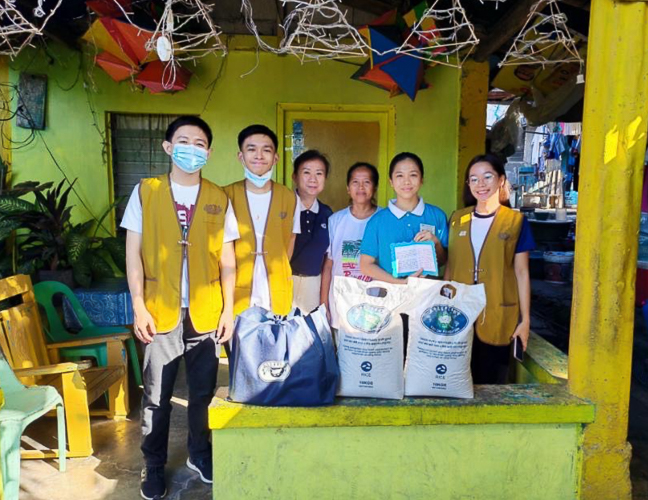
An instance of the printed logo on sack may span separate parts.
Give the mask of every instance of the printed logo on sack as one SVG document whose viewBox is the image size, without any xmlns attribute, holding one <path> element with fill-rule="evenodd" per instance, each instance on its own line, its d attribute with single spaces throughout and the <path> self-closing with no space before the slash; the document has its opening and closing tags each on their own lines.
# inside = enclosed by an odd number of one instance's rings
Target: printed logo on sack
<svg viewBox="0 0 648 500">
<path fill-rule="evenodd" d="M 441 375 L 445 374 L 447 371 L 447 366 L 443 364 L 440 364 L 436 366 L 436 372 Z"/>
<path fill-rule="evenodd" d="M 434 306 L 426 310 L 421 317 L 422 324 L 429 330 L 440 335 L 450 336 L 455 335 L 465 329 L 468 324 L 468 318 L 462 311 L 452 306 Z"/>
<path fill-rule="evenodd" d="M 366 333 L 376 333 L 383 329 L 390 323 L 391 317 L 388 309 L 383 307 L 363 303 L 350 308 L 347 314 L 347 321 L 352 327 Z"/>
<path fill-rule="evenodd" d="M 268 383 L 285 381 L 291 373 L 291 367 L 286 361 L 266 361 L 259 365 L 258 370 L 258 375 L 261 380 Z"/>
<path fill-rule="evenodd" d="M 363 361 L 360 366 L 361 368 L 364 372 L 368 372 L 372 370 L 372 363 L 368 361 Z"/>
</svg>

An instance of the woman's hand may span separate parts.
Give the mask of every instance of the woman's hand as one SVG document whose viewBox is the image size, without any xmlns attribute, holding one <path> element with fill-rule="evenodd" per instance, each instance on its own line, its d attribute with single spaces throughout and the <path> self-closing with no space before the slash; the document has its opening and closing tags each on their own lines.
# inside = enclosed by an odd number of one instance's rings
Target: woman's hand
<svg viewBox="0 0 648 500">
<path fill-rule="evenodd" d="M 417 233 L 414 238 L 414 242 L 432 241 L 435 243 L 439 243 L 439 241 L 437 237 L 430 231 L 426 230 L 422 230 Z"/>
<path fill-rule="evenodd" d="M 511 338 L 511 341 L 514 341 L 516 337 L 520 337 L 523 347 L 524 351 L 526 351 L 529 337 L 530 333 L 530 325 L 528 321 L 522 321 L 517 327 Z"/>
</svg>

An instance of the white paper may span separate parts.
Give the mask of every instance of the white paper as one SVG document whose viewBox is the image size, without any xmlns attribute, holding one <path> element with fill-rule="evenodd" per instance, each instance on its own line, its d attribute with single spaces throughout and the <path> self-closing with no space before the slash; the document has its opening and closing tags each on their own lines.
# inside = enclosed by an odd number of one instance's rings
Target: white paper
<svg viewBox="0 0 648 500">
<path fill-rule="evenodd" d="M 413 245 L 398 246 L 394 249 L 398 275 L 413 273 L 422 268 L 424 272 L 437 273 L 437 264 L 432 245 L 411 244 Z"/>
</svg>

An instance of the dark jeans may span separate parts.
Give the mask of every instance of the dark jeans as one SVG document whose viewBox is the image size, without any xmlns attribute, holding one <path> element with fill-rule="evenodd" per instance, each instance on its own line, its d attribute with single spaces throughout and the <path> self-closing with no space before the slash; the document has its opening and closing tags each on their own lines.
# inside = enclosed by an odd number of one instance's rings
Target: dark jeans
<svg viewBox="0 0 648 500">
<path fill-rule="evenodd" d="M 475 333 L 473 341 L 471 368 L 474 384 L 504 384 L 508 383 L 509 369 L 509 365 L 511 354 L 511 345 L 499 346 L 495 346 L 482 342 Z"/>
<path fill-rule="evenodd" d="M 162 466 L 166 464 L 171 410 L 171 399 L 181 358 L 185 358 L 187 383 L 189 392 L 188 415 L 188 446 L 189 456 L 194 460 L 211 458 L 210 432 L 208 428 L 208 407 L 215 392 L 220 350 L 220 345 L 216 342 L 215 333 L 197 334 L 194 330 L 186 310 L 182 309 L 181 323 L 172 332 L 156 335 L 152 343 L 146 345 L 144 352 L 143 375 L 144 392 L 142 400 L 142 441 L 141 448 L 147 466 Z"/>
</svg>

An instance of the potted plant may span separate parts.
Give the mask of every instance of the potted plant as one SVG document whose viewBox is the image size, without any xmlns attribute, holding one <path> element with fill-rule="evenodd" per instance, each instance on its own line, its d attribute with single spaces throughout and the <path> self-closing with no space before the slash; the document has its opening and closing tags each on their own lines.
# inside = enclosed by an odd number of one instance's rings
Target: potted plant
<svg viewBox="0 0 648 500">
<path fill-rule="evenodd" d="M 15 230 L 13 272 L 34 274 L 37 281 L 53 280 L 60 281 L 73 288 L 75 282 L 87 288 L 93 279 L 116 277 L 117 271 L 125 272 L 125 243 L 122 238 L 111 237 L 101 238 L 97 233 L 104 219 L 120 200 L 111 205 L 98 221 L 91 220 L 78 224 L 72 224 L 71 219 L 72 206 L 68 206 L 68 199 L 74 183 L 65 188 L 65 179 L 54 188 L 51 183 L 41 185 L 37 183 L 24 183 L 15 187 L 12 193 L 4 193 L 0 198 L 0 242 Z M 28 193 L 33 193 L 36 202 L 30 203 L 20 197 Z"/>
</svg>

